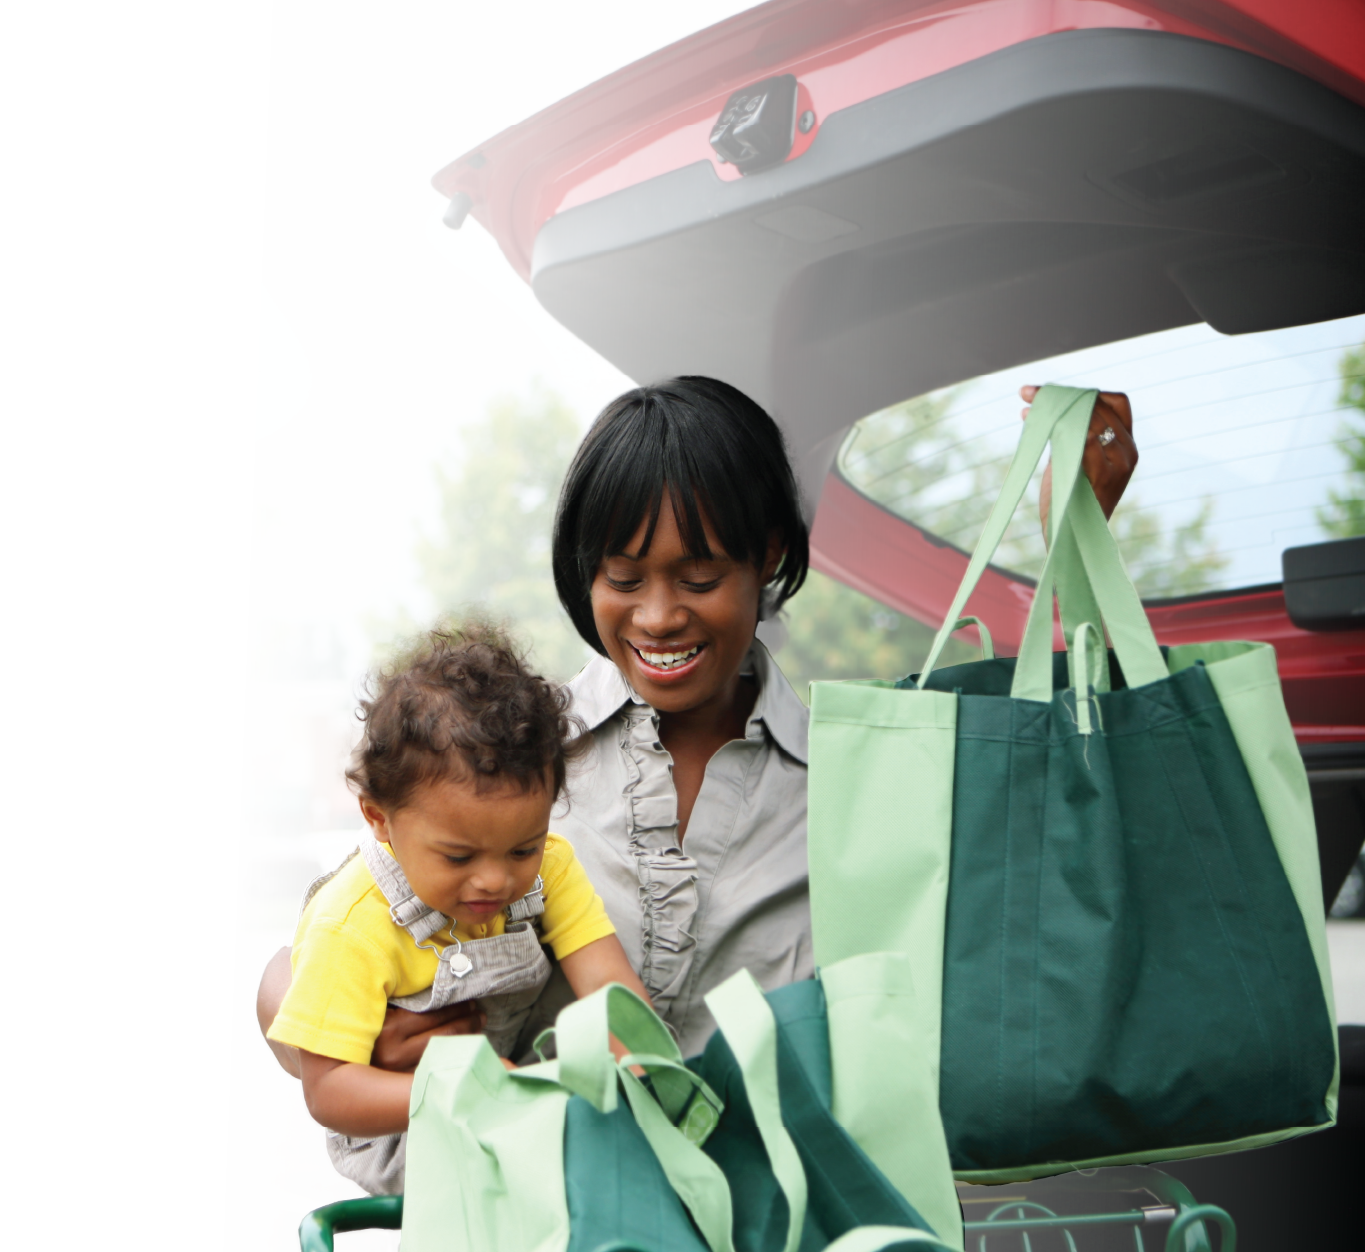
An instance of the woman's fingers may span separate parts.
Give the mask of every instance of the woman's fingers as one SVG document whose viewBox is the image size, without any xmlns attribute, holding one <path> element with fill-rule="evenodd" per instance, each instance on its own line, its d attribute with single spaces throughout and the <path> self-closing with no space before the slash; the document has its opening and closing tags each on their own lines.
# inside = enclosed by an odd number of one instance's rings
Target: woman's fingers
<svg viewBox="0 0 1365 1252">
<path fill-rule="evenodd" d="M 1138 451 L 1132 435 L 1132 414 L 1128 397 L 1122 393 L 1101 392 L 1097 398 L 1091 420 L 1082 462 L 1084 471 L 1107 518 L 1111 516 L 1132 477 L 1138 462 Z"/>
<path fill-rule="evenodd" d="M 1132 434 L 1133 424 L 1131 404 L 1126 394 L 1101 391 L 1097 397 L 1083 454 L 1082 467 L 1107 518 L 1111 516 L 1124 493 L 1138 464 L 1138 450 Z M 1051 463 L 1044 470 L 1040 499 L 1040 514 L 1046 531 L 1051 491 Z M 1036 384 L 1020 387 L 1019 395 L 1031 406 L 1040 389 Z M 1023 419 L 1027 419 L 1029 411 L 1027 407 L 1020 413 Z"/>
<path fill-rule="evenodd" d="M 389 1008 L 372 1053 L 371 1065 L 394 1072 L 410 1072 L 415 1069 L 429 1041 L 438 1036 L 482 1033 L 486 1020 L 485 1015 L 475 1002 L 463 1002 L 425 1013 L 416 1013 L 396 1008 Z"/>
</svg>

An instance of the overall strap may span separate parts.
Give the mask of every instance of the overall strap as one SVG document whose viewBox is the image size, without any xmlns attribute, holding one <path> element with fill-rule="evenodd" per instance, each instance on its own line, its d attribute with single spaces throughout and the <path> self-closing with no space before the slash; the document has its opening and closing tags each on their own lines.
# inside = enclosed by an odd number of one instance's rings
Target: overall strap
<svg viewBox="0 0 1365 1252">
<path fill-rule="evenodd" d="M 390 917 L 395 924 L 406 930 L 419 946 L 435 934 L 451 925 L 452 919 L 423 903 L 414 893 L 397 861 L 382 849 L 372 835 L 362 839 L 360 847 L 368 868 L 390 907 Z"/>
<path fill-rule="evenodd" d="M 543 896 L 544 886 L 542 877 L 538 874 L 531 889 L 525 896 L 509 905 L 505 911 L 505 923 L 508 928 L 519 922 L 531 921 L 539 934 L 540 928 L 540 919 L 545 910 Z"/>
</svg>

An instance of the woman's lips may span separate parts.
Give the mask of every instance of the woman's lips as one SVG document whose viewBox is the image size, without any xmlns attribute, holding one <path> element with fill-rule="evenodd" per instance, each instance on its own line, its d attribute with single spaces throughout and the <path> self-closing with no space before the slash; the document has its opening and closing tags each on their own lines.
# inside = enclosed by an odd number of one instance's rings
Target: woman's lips
<svg viewBox="0 0 1365 1252">
<path fill-rule="evenodd" d="M 677 648 L 669 650 L 646 648 L 627 642 L 635 656 L 639 667 L 652 682 L 668 682 L 689 675 L 697 666 L 705 654 L 706 643 L 693 645 L 689 648 Z M 669 657 L 662 666 L 649 658 Z M 686 658 L 688 652 L 693 654 Z"/>
</svg>

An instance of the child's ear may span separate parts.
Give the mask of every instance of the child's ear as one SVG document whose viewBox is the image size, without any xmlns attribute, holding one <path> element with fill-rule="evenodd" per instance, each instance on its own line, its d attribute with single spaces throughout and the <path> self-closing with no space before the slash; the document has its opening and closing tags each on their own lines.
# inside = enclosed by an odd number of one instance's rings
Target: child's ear
<svg viewBox="0 0 1365 1252">
<path fill-rule="evenodd" d="M 388 843 L 390 839 L 386 815 L 371 798 L 361 795 L 359 799 L 359 806 L 363 817 L 377 840 Z"/>
</svg>

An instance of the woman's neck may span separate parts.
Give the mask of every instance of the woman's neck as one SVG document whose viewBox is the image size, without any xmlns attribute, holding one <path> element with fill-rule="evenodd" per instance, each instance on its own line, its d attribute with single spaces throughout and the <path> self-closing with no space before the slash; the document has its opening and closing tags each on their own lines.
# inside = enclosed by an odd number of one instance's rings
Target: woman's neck
<svg viewBox="0 0 1365 1252">
<path fill-rule="evenodd" d="M 660 741 L 673 759 L 672 775 L 678 802 L 678 840 L 683 841 L 711 757 L 728 742 L 743 738 L 758 695 L 758 687 L 754 679 L 737 674 L 722 696 L 696 708 L 673 713 L 659 712 Z"/>
<path fill-rule="evenodd" d="M 670 742 L 693 741 L 710 745 L 712 753 L 719 744 L 743 737 L 757 698 L 758 686 L 751 676 L 736 674 L 729 684 L 712 699 L 695 708 L 674 712 L 659 711 L 660 734 L 667 747 Z"/>
</svg>

